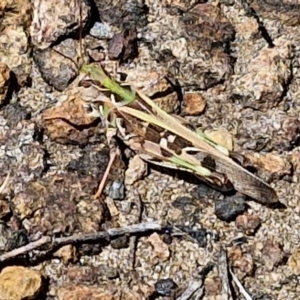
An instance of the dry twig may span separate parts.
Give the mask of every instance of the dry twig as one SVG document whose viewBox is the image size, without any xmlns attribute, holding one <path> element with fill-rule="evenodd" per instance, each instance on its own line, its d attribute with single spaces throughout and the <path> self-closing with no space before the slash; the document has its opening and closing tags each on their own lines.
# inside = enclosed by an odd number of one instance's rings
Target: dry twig
<svg viewBox="0 0 300 300">
<path fill-rule="evenodd" d="M 230 286 L 228 275 L 228 266 L 227 255 L 226 250 L 222 249 L 221 250 L 218 262 L 218 266 L 219 276 L 221 277 L 222 281 L 222 285 L 221 300 L 225 300 L 232 299 L 232 295 L 231 291 Z"/>
<path fill-rule="evenodd" d="M 229 271 L 233 280 L 238 288 L 239 288 L 240 292 L 244 297 L 247 300 L 252 300 L 252 298 L 247 292 L 238 279 L 229 267 Z"/>
<path fill-rule="evenodd" d="M 198 297 L 202 296 L 204 288 L 203 285 L 203 280 L 198 280 L 200 281 L 192 281 L 187 288 L 177 299 L 178 300 L 186 300 L 190 299 L 198 290 Z"/>
<path fill-rule="evenodd" d="M 138 239 L 137 241 L 137 236 L 132 236 L 130 240 L 130 260 L 133 271 L 135 269 L 136 257 L 136 251 L 137 245 Z M 137 221 L 138 223 L 142 221 L 143 208 L 143 204 L 141 199 L 139 195 L 138 194 L 135 202 L 137 209 Z"/>
<path fill-rule="evenodd" d="M 157 222 L 149 222 L 145 223 L 142 223 L 126 226 L 119 228 L 114 228 L 99 232 L 95 233 L 87 234 L 77 234 L 67 237 L 61 237 L 57 238 L 48 236 L 45 236 L 38 240 L 21 247 L 0 255 L 0 263 L 5 261 L 27 253 L 33 250 L 37 250 L 40 247 L 51 244 L 52 248 L 56 247 L 60 247 L 69 244 L 81 243 L 85 243 L 99 241 L 105 239 L 109 239 L 117 237 L 126 234 L 134 234 L 146 232 L 151 231 L 159 231 L 163 230 L 164 226 Z"/>
<path fill-rule="evenodd" d="M 197 298 L 195 299 L 201 299 L 203 295 L 204 289 L 204 281 L 206 276 L 211 270 L 213 265 L 209 264 L 205 267 L 204 267 L 200 274 L 200 276 L 199 280 L 195 280 L 191 282 L 190 283 L 186 290 L 178 297 L 177 296 L 176 300 L 187 300 L 194 296 Z"/>
</svg>

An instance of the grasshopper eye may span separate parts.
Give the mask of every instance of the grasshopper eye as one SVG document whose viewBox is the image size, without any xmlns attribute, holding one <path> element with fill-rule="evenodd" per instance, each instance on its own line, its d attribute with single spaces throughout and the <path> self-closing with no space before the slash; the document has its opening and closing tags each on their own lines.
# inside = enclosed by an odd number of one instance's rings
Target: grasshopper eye
<svg viewBox="0 0 300 300">
<path fill-rule="evenodd" d="M 101 83 L 99 81 L 88 79 L 82 79 L 78 84 L 78 86 L 82 87 L 87 88 L 91 87 L 92 85 L 101 86 Z"/>
<path fill-rule="evenodd" d="M 92 86 L 92 82 L 89 80 L 83 80 L 85 79 L 81 80 L 78 84 L 78 86 L 87 88 L 91 86 Z"/>
</svg>

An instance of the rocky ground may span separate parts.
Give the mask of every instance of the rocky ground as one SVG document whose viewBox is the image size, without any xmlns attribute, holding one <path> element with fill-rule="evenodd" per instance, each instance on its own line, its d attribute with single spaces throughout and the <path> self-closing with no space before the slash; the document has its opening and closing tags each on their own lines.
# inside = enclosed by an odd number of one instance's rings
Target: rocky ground
<svg viewBox="0 0 300 300">
<path fill-rule="evenodd" d="M 216 0 L 212 1 L 132 0 L 71 0 L 67 1 L 25 0 L 5 0 L 0 3 L 0 266 L 0 300 L 36 299 L 243 299 L 248 295 L 249 299 L 299 299 L 300 247 L 299 127 L 300 41 L 300 2 L 296 0 L 275 1 L 261 0 Z M 225 195 L 207 186 L 160 168 L 147 167 L 136 157 L 117 159 L 112 166 L 105 189 L 100 198 L 93 198 L 109 160 L 110 154 L 103 124 L 91 111 L 93 95 L 79 84 L 82 77 L 79 71 L 82 65 L 92 61 L 101 62 L 104 68 L 116 78 L 141 89 L 168 112 L 182 115 L 228 149 L 244 154 L 257 170 L 256 174 L 271 184 L 281 201 L 275 206 L 262 205 L 239 194 Z M 121 231 L 129 225 L 156 221 L 168 225 L 170 230 L 151 230 L 142 234 L 123 234 L 116 238 L 56 244 L 47 237 L 59 240 L 79 234 L 96 234 L 114 228 Z M 10 251 L 42 240 L 43 244 L 20 254 Z M 197 295 L 190 295 L 194 285 Z M 124 154 L 130 152 L 119 145 Z M 235 283 L 240 282 L 244 290 Z"/>
</svg>

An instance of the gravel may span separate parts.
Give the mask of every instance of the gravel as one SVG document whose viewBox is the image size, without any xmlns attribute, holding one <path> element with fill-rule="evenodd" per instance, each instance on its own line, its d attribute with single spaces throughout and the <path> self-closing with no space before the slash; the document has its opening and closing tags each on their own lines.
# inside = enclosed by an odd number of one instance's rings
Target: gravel
<svg viewBox="0 0 300 300">
<path fill-rule="evenodd" d="M 49 281 L 42 296 L 46 299 L 97 299 L 100 294 L 104 299 L 123 298 L 145 299 L 156 293 L 167 295 L 183 290 L 198 277 L 201 270 L 209 264 L 217 266 L 222 249 L 226 248 L 229 266 L 253 299 L 299 299 L 300 248 L 299 121 L 300 50 L 299 45 L 300 8 L 294 1 L 248 1 L 160 1 L 156 0 L 96 1 L 92 11 L 88 1 L 82 1 L 82 20 L 79 16 L 78 1 L 59 1 L 54 5 L 45 0 L 15 0 L 13 13 L 9 13 L 10 3 L 3 3 L 0 44 L 0 80 L 0 184 L 4 181 L 10 169 L 10 179 L 0 195 L 0 202 L 5 211 L 0 217 L 4 234 L 1 240 L 1 252 L 37 239 L 43 235 L 67 236 L 78 233 L 92 233 L 109 228 L 115 228 L 136 223 L 156 220 L 177 226 L 177 231 L 152 235 L 144 234 L 134 240 L 129 235 L 106 245 L 95 244 L 70 247 L 50 258 L 33 260 L 30 267 L 39 271 Z M 182 114 L 196 126 L 206 130 L 225 130 L 231 138 L 234 150 L 245 155 L 258 170 L 258 174 L 272 185 L 280 200 L 280 205 L 270 207 L 251 201 L 240 194 L 225 195 L 182 175 L 152 166 L 143 178 L 127 184 L 124 175 L 131 153 L 124 155 L 113 166 L 104 195 L 99 199 L 93 198 L 109 159 L 109 153 L 103 126 L 91 113 L 92 109 L 82 98 L 90 96 L 78 86 L 78 67 L 92 58 L 102 62 L 105 68 L 117 77 L 123 75 L 158 101 L 167 98 L 167 110 L 180 112 L 180 107 L 186 107 L 184 95 L 189 92 L 197 93 L 206 107 L 200 115 L 187 116 L 183 109 Z M 222 275 L 215 266 L 204 282 L 205 292 L 203 299 L 220 299 Z M 118 61 L 109 60 L 114 46 L 118 46 Z M 149 78 L 157 79 L 157 85 L 149 87 Z M 243 298 L 234 286 L 237 300 Z M 163 73 L 169 80 L 158 80 Z M 72 5 L 76 6 L 75 12 L 69 12 Z M 136 203 L 140 199 L 143 209 Z M 84 37 L 79 44 L 78 36 Z M 7 65 L 12 72 L 7 74 Z M 28 261 L 36 254 L 32 253 Z"/>
</svg>

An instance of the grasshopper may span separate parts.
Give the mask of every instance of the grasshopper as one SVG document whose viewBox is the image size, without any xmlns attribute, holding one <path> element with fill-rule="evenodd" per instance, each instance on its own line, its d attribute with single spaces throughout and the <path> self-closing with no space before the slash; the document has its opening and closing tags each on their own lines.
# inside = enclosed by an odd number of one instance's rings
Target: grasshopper
<svg viewBox="0 0 300 300">
<path fill-rule="evenodd" d="M 108 75 L 99 64 L 93 63 L 82 67 L 81 72 L 88 76 L 92 83 L 100 88 L 104 88 L 111 93 L 111 97 L 101 97 L 99 115 L 106 123 L 108 127 L 114 129 L 114 133 L 120 137 L 128 147 L 140 155 L 144 161 L 170 168 L 177 169 L 189 172 L 195 175 L 201 180 L 221 190 L 229 190 L 233 188 L 263 204 L 270 204 L 278 201 L 277 195 L 270 185 L 241 166 L 235 158 L 242 158 L 242 155 L 236 155 L 211 140 L 202 132 L 196 129 L 184 119 L 167 113 L 158 106 L 149 98 L 140 91 L 126 88 Z"/>
</svg>

